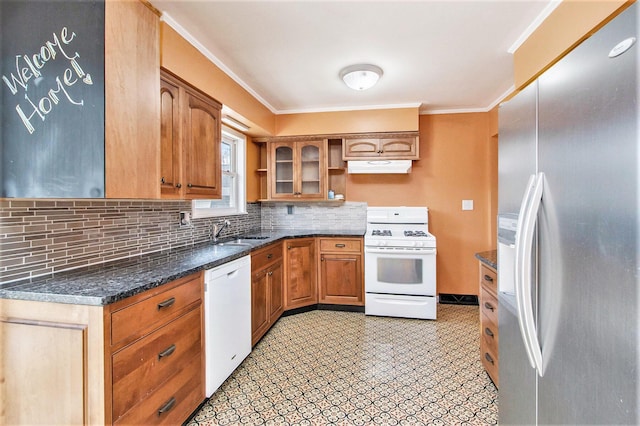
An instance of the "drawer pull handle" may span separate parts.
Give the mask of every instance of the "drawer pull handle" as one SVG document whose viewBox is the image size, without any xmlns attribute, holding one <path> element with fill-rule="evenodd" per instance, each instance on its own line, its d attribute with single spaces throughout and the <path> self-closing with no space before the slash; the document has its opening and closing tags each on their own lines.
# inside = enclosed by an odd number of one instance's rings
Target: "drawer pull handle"
<svg viewBox="0 0 640 426">
<path fill-rule="evenodd" d="M 491 356 L 487 353 L 484 354 L 485 359 L 493 365 L 495 365 L 494 361 Z"/>
<path fill-rule="evenodd" d="M 159 353 L 158 354 L 158 360 L 162 359 L 164 357 L 170 356 L 176 349 L 176 345 L 174 344 L 173 344 L 164 350 Z"/>
<path fill-rule="evenodd" d="M 162 302 L 158 303 L 157 308 L 158 306 L 158 310 L 172 306 L 175 302 L 175 297 L 172 297 Z"/>
<path fill-rule="evenodd" d="M 485 302 L 484 305 L 485 308 L 491 310 L 492 312 L 496 309 L 488 302 Z"/>
<path fill-rule="evenodd" d="M 270 253 L 266 256 L 268 258 L 266 259 L 271 259 L 273 256 L 274 255 Z"/>
<path fill-rule="evenodd" d="M 335 244 L 335 247 L 339 248 L 343 248 L 347 245 L 343 244 Z"/>
<path fill-rule="evenodd" d="M 163 406 L 158 409 L 158 416 L 159 416 L 169 411 L 173 408 L 176 403 L 176 401 L 175 397 L 171 397 Z"/>
<path fill-rule="evenodd" d="M 492 283 L 494 281 L 492 277 L 486 274 L 484 276 L 484 280 L 486 280 L 488 282 Z"/>
<path fill-rule="evenodd" d="M 491 337 L 493 338 L 494 337 L 494 333 L 487 327 L 485 329 L 485 334 L 486 334 Z"/>
</svg>

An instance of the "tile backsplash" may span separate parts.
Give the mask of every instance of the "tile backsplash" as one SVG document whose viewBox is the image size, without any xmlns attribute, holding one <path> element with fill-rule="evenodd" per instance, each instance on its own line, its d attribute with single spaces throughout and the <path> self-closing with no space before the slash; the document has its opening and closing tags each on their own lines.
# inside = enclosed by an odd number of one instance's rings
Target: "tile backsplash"
<svg viewBox="0 0 640 426">
<path fill-rule="evenodd" d="M 0 283 L 17 280 L 143 254 L 205 242 L 211 239 L 211 226 L 227 218 L 232 223 L 222 232 L 221 237 L 243 233 L 261 227 L 260 203 L 251 203 L 247 205 L 248 214 L 213 218 L 194 219 L 191 226 L 179 227 L 179 211 L 191 211 L 191 203 L 187 201 L 121 200 L 20 200 L 0 200 Z"/>
<path fill-rule="evenodd" d="M 362 202 L 346 202 L 338 204 L 310 203 L 297 203 L 293 204 L 279 203 L 263 203 L 261 211 L 263 229 L 300 229 L 305 230 L 330 229 L 364 229 L 366 225 L 366 212 L 367 204 Z"/>
<path fill-rule="evenodd" d="M 6 199 L 0 201 L 0 283 L 13 281 L 159 251 L 206 242 L 211 239 L 211 226 L 227 218 L 231 224 L 222 232 L 221 237 L 240 234 L 260 228 L 267 230 L 298 229 L 364 229 L 366 218 L 366 203 L 346 202 L 342 204 L 297 203 L 290 207 L 282 203 L 247 203 L 247 214 L 212 218 L 193 219 L 190 227 L 179 227 L 179 211 L 191 211 L 191 203 L 187 201 L 131 200 L 44 200 Z"/>
</svg>

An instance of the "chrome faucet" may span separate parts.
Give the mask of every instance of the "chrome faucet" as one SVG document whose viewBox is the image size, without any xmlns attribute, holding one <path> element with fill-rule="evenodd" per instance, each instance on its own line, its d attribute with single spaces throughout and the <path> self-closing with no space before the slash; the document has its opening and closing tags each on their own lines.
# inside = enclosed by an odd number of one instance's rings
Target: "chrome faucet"
<svg viewBox="0 0 640 426">
<path fill-rule="evenodd" d="M 219 224 L 216 224 L 212 225 L 213 242 L 217 242 L 218 237 L 225 228 L 230 225 L 230 224 L 229 220 L 225 220 L 225 221 Z"/>
</svg>

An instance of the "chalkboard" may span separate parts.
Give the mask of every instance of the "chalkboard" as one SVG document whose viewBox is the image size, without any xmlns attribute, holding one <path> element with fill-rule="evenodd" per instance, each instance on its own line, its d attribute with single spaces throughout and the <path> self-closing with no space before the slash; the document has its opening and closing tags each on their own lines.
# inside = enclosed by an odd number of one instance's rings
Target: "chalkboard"
<svg viewBox="0 0 640 426">
<path fill-rule="evenodd" d="M 89 198 L 104 197 L 104 49 L 105 21 L 104 0 L 47 0 L 0 0 L 1 65 L 0 101 L 0 181 L 1 197 L 37 198 Z"/>
</svg>

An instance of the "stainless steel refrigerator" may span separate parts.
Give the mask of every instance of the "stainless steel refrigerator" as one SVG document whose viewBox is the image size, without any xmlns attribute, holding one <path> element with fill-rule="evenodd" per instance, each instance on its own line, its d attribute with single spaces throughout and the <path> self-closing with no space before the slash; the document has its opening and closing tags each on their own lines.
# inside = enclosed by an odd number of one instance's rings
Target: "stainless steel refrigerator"
<svg viewBox="0 0 640 426">
<path fill-rule="evenodd" d="M 640 73 L 638 32 L 640 16 L 637 2 L 587 39 L 515 97 L 501 105 L 499 113 L 499 192 L 498 243 L 499 329 L 499 422 L 503 424 L 640 424 L 640 200 Z"/>
</svg>

